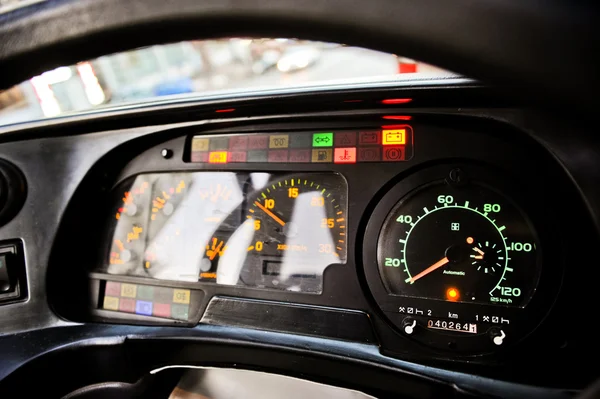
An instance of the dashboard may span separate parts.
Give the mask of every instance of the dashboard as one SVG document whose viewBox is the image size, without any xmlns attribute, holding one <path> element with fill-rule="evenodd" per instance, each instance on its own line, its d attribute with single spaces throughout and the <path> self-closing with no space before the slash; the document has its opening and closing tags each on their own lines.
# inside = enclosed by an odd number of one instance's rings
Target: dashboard
<svg viewBox="0 0 600 399">
<path fill-rule="evenodd" d="M 561 137 L 562 127 L 546 125 L 527 111 L 499 101 L 475 85 L 465 84 L 450 90 L 368 90 L 363 92 L 275 99 L 259 98 L 241 105 L 234 102 L 190 105 L 187 113 L 166 108 L 149 120 L 143 110 L 122 120 L 86 118 L 30 128 L 31 140 L 0 143 L 10 179 L 26 182 L 27 189 L 11 201 L 10 221 L 2 229 L 0 256 L 7 250 L 8 294 L 0 294 L 1 343 L 40 329 L 53 329 L 55 336 L 48 345 L 57 347 L 70 334 L 151 342 L 156 350 L 138 349 L 140 370 L 191 360 L 181 355 L 186 349 L 161 348 L 160 337 L 234 340 L 306 348 L 309 337 L 355 359 L 365 359 L 365 348 L 373 349 L 368 361 L 444 380 L 451 373 L 471 373 L 478 377 L 463 384 L 476 392 L 493 379 L 560 390 L 579 388 L 591 379 L 582 366 L 597 345 L 584 320 L 590 315 L 579 305 L 593 300 L 595 269 L 581 279 L 578 270 L 594 261 L 590 250 L 598 240 L 586 200 L 552 140 Z M 20 368 L 24 359 L 15 359 L 4 375 Z M 43 159 L 47 164 L 28 165 L 31 158 Z M 28 371 L 43 364 L 30 362 Z"/>
</svg>

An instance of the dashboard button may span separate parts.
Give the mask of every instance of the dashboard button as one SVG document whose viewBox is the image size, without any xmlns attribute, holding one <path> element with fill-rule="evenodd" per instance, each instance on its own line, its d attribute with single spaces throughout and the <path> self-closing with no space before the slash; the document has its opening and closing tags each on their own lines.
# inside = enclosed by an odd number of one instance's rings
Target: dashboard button
<svg viewBox="0 0 600 399">
<path fill-rule="evenodd" d="M 21 300 L 27 298 L 27 288 L 25 272 L 25 261 L 23 255 L 23 248 L 20 240 L 12 240 L 0 243 L 0 304 L 4 304 Z"/>
<path fill-rule="evenodd" d="M 9 279 L 7 264 L 6 259 L 6 255 L 0 255 L 0 293 L 4 293 L 10 291 L 11 287 L 10 278 Z"/>
<path fill-rule="evenodd" d="M 417 321 L 410 317 L 408 317 L 403 320 L 403 329 L 404 333 L 408 335 L 412 335 L 415 331 L 415 327 L 417 326 Z"/>
</svg>

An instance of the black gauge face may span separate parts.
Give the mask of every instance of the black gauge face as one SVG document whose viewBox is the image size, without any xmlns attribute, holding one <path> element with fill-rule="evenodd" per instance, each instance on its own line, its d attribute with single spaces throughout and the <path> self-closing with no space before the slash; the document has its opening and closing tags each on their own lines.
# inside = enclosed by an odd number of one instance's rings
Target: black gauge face
<svg viewBox="0 0 600 399">
<path fill-rule="evenodd" d="M 522 307 L 528 303 L 535 291 L 540 273 L 540 251 L 533 228 L 512 202 L 495 191 L 476 183 L 455 187 L 441 182 L 429 185 L 417 190 L 398 203 L 387 216 L 379 236 L 377 255 L 379 270 L 385 286 L 390 293 L 403 296 L 448 301 Z"/>
</svg>

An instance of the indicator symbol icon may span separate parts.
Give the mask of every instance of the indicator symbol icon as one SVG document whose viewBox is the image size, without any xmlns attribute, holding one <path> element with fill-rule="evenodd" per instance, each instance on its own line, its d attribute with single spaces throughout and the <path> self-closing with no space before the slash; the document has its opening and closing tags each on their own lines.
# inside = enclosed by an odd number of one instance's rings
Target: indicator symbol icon
<svg viewBox="0 0 600 399">
<path fill-rule="evenodd" d="M 333 143 L 333 133 L 317 133 L 313 134 L 313 147 L 331 147 Z"/>
<path fill-rule="evenodd" d="M 397 130 L 383 130 L 383 145 L 402 145 L 406 143 L 405 135 L 406 131 L 405 129 L 401 129 Z"/>
<path fill-rule="evenodd" d="M 379 140 L 378 133 L 376 132 L 362 132 L 360 138 L 360 144 L 379 144 Z"/>
<path fill-rule="evenodd" d="M 318 155 L 317 157 L 319 161 L 327 160 L 328 158 L 328 151 L 324 150 L 320 150 L 319 152 L 318 150 Z"/>
<path fill-rule="evenodd" d="M 364 148 L 359 148 L 359 161 L 367 162 L 370 161 L 379 161 L 381 156 L 380 155 L 380 149 L 377 147 L 362 147 Z"/>
<path fill-rule="evenodd" d="M 401 149 L 397 148 L 388 148 L 384 150 L 385 156 L 384 158 L 387 160 L 401 160 L 403 157 L 403 152 Z"/>
</svg>

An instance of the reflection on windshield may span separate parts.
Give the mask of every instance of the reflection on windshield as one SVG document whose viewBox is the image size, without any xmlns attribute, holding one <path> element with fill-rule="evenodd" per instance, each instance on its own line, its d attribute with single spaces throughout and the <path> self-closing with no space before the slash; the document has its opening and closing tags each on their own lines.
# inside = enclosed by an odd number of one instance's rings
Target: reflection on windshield
<svg viewBox="0 0 600 399">
<path fill-rule="evenodd" d="M 167 96 L 212 92 L 223 90 L 245 90 L 253 88 L 267 88 L 306 84 L 310 82 L 373 77 L 401 76 L 408 73 L 419 73 L 431 75 L 443 75 L 448 73 L 440 69 L 408 59 L 389 54 L 337 44 L 287 39 L 226 39 L 222 40 L 193 41 L 149 47 L 102 57 L 72 66 L 67 66 L 48 71 L 6 91 L 0 92 L 0 125 L 33 120 L 81 111 L 102 106 L 110 106 Z"/>
</svg>

